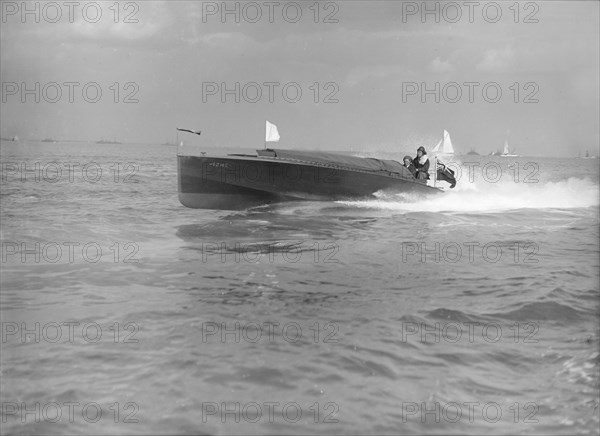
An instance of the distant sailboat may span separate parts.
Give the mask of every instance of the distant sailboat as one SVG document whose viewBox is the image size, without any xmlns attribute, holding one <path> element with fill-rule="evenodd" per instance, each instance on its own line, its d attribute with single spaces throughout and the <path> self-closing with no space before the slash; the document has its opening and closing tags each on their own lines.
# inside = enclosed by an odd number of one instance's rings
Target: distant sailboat
<svg viewBox="0 0 600 436">
<path fill-rule="evenodd" d="M 444 129 L 443 137 L 434 148 L 431 152 L 432 154 L 449 155 L 454 155 L 454 149 L 450 137 L 449 133 Z"/>
<path fill-rule="evenodd" d="M 517 157 L 518 155 L 513 152 L 510 151 L 507 140 L 505 140 L 503 152 L 500 156 L 507 157 Z"/>
</svg>

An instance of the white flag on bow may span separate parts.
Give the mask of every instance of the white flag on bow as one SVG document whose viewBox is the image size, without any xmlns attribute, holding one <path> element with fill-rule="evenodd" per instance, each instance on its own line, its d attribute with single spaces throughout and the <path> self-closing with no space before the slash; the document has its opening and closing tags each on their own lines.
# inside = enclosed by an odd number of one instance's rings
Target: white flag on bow
<svg viewBox="0 0 600 436">
<path fill-rule="evenodd" d="M 280 136 L 276 125 L 273 124 L 268 121 L 266 121 L 266 131 L 265 142 L 278 142 L 280 138 Z"/>
</svg>

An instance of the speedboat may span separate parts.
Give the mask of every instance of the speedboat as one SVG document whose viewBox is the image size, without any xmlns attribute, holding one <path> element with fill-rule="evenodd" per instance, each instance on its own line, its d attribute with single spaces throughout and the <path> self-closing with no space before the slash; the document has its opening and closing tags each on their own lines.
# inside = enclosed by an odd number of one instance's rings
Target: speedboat
<svg viewBox="0 0 600 436">
<path fill-rule="evenodd" d="M 289 201 L 332 201 L 374 198 L 377 192 L 414 193 L 420 195 L 436 194 L 443 191 L 435 186 L 429 186 L 422 180 L 417 180 L 406 167 L 397 161 L 358 157 L 334 153 L 264 148 L 253 154 L 229 154 L 221 156 L 201 155 L 178 155 L 178 184 L 179 200 L 184 206 L 192 208 L 237 210 L 260 205 Z"/>
</svg>

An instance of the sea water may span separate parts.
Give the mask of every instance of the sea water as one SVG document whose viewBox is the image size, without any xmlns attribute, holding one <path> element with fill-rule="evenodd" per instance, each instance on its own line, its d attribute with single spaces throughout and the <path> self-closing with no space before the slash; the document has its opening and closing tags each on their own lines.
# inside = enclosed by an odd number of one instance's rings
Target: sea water
<svg viewBox="0 0 600 436">
<path fill-rule="evenodd" d="M 466 434 L 597 434 L 599 423 L 599 172 L 597 159 L 460 156 L 453 163 L 459 178 L 456 188 L 434 197 L 421 198 L 386 192 L 369 201 L 288 203 L 235 212 L 186 209 L 177 200 L 176 147 L 152 145 L 104 145 L 84 143 L 2 142 L 1 223 L 1 362 L 2 433 L 59 434 Z"/>
</svg>

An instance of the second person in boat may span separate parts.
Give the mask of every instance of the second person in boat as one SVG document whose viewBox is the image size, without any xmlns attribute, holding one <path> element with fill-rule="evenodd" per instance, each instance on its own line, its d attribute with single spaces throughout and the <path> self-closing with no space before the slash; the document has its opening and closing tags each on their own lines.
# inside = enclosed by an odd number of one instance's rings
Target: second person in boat
<svg viewBox="0 0 600 436">
<path fill-rule="evenodd" d="M 420 146 L 417 150 L 417 156 L 413 160 L 413 164 L 416 169 L 416 179 L 425 181 L 429 179 L 429 169 L 430 163 L 426 152 L 424 147 Z"/>
</svg>

